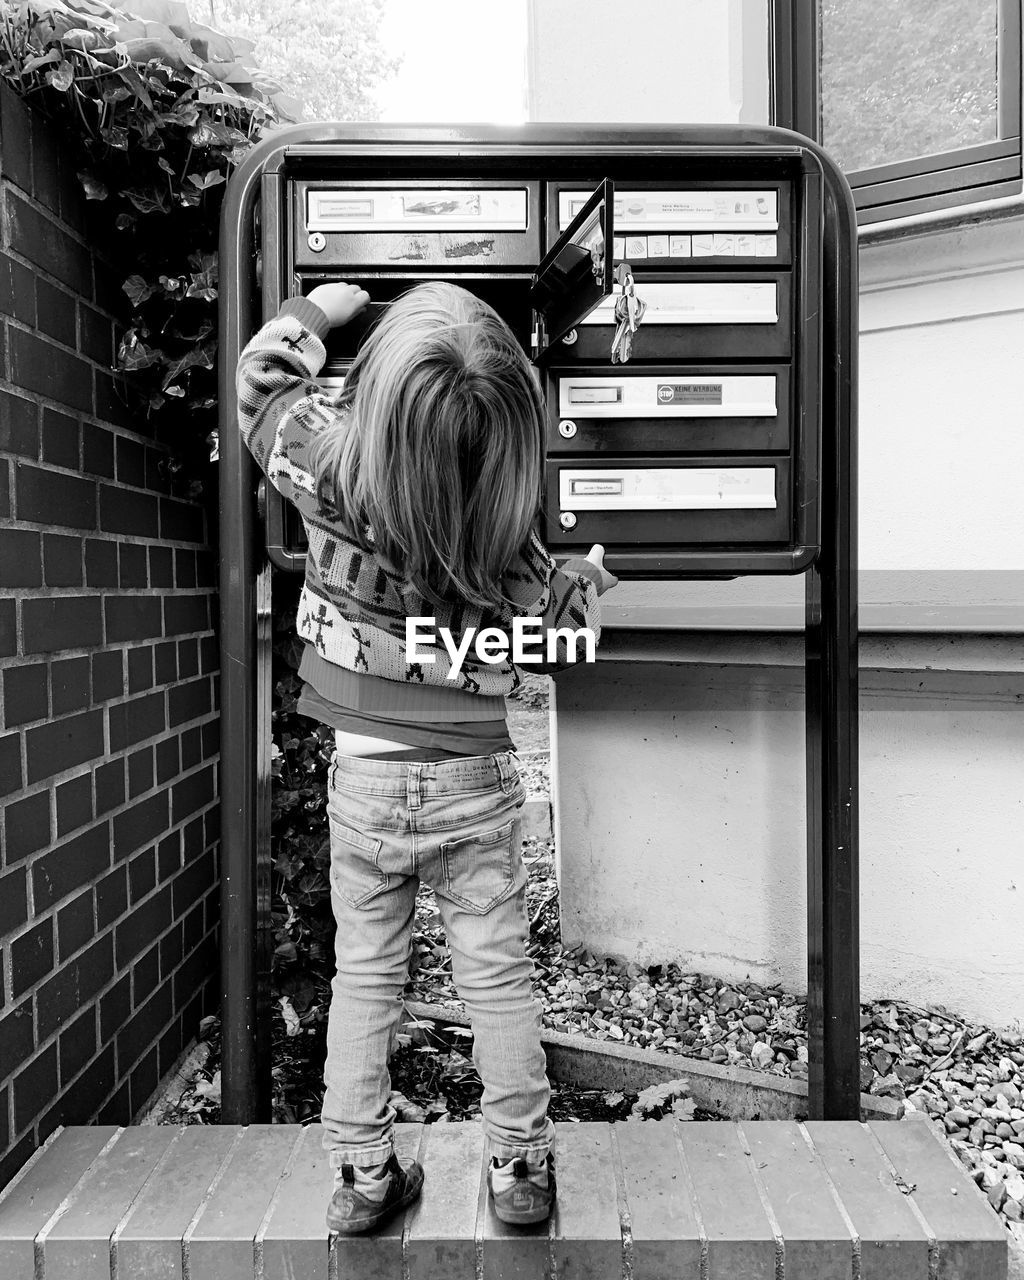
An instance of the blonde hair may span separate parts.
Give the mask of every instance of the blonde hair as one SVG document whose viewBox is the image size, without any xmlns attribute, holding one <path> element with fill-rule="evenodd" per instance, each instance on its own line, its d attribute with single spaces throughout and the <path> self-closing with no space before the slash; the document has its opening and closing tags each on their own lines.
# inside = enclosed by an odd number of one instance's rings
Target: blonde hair
<svg viewBox="0 0 1024 1280">
<path fill-rule="evenodd" d="M 540 506 L 543 403 L 528 360 L 512 332 L 492 308 L 460 286 L 437 282 L 416 286 L 391 303 L 355 358 L 338 401 L 344 412 L 337 427 L 318 438 L 311 455 L 321 500 L 352 540 L 374 552 L 432 603 L 455 599 L 486 608 L 501 609 L 501 575 L 526 542 Z"/>
</svg>

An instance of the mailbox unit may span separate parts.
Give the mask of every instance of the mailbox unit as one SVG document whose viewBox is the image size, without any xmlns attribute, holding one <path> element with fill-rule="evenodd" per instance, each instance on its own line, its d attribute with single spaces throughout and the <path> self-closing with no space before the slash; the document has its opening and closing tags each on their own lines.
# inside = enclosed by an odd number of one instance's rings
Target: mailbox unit
<svg viewBox="0 0 1024 1280">
<path fill-rule="evenodd" d="M 449 279 L 477 293 L 503 316 L 535 363 L 546 401 L 544 537 L 555 556 L 576 554 L 601 541 L 611 570 L 623 577 L 707 577 L 803 571 L 821 546 L 819 501 L 822 223 L 822 168 L 814 149 L 781 143 L 731 148 L 728 157 L 683 144 L 610 148 L 583 139 L 553 155 L 526 145 L 488 156 L 420 151 L 414 157 L 294 147 L 264 179 L 264 203 L 277 213 L 262 222 L 263 316 L 326 280 L 343 279 L 365 287 L 373 299 L 365 314 L 330 335 L 322 384 L 338 389 L 361 342 L 389 301 L 422 280 Z M 280 567 L 301 571 L 305 547 L 300 521 L 273 492 L 265 495 L 269 555 Z M 627 364 L 611 362 L 620 265 L 627 263 L 646 309 Z"/>
</svg>

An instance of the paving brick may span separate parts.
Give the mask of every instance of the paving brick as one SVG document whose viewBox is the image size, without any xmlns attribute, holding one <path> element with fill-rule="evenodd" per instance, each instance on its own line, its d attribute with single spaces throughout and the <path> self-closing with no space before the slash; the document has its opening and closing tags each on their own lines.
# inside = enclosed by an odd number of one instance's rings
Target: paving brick
<svg viewBox="0 0 1024 1280">
<path fill-rule="evenodd" d="M 784 1267 L 787 1280 L 852 1280 L 854 1263 L 854 1241 L 834 1201 L 824 1168 L 795 1122 L 777 1121 L 741 1126 L 740 1131 L 753 1160 L 757 1179 L 765 1191 L 769 1205 L 784 1242 Z"/>
<path fill-rule="evenodd" d="M 0 388 L 0 451 L 25 458 L 38 459 L 40 450 L 39 414 L 36 403 Z"/>
<path fill-rule="evenodd" d="M 146 484 L 145 448 L 140 442 L 126 437 L 119 437 L 115 444 L 116 467 L 116 477 L 119 485 L 129 485 L 142 488 Z"/>
<path fill-rule="evenodd" d="M 212 854 L 205 854 L 188 865 L 173 881 L 174 893 L 174 903 L 173 916 L 182 917 L 193 905 L 199 901 L 203 893 L 212 885 L 214 878 L 214 866 Z"/>
<path fill-rule="evenodd" d="M 40 1250 L 47 1280 L 106 1280 L 110 1267 L 110 1238 L 177 1133 L 173 1126 L 138 1126 L 126 1129 L 93 1164 L 80 1182 L 69 1205 L 46 1234 Z"/>
<path fill-rule="evenodd" d="M 13 511 L 11 496 L 10 466 L 7 458 L 0 456 L 0 519 L 11 519 Z"/>
<path fill-rule="evenodd" d="M 117 1131 L 113 1126 L 82 1127 L 67 1130 L 36 1154 L 0 1202 L 0 1274 L 13 1280 L 35 1275 L 34 1240 L 56 1208 L 70 1193 Z"/>
<path fill-rule="evenodd" d="M 118 585 L 117 542 L 94 539 L 88 539 L 85 543 L 85 556 L 86 584 L 91 587 L 109 587 Z"/>
<path fill-rule="evenodd" d="M 125 1125 L 131 1122 L 131 1115 L 129 1089 L 128 1082 L 126 1078 L 110 1095 L 100 1108 L 97 1114 L 97 1118 L 100 1123 L 113 1123 Z"/>
<path fill-rule="evenodd" d="M 203 761 L 202 745 L 202 735 L 201 726 L 195 726 L 181 734 L 181 752 L 182 770 L 190 770 Z"/>
<path fill-rule="evenodd" d="M 43 568 L 46 585 L 50 587 L 82 587 L 84 579 L 83 570 L 83 543 L 81 537 L 43 534 Z"/>
<path fill-rule="evenodd" d="M 19 1141 L 12 1146 L 0 1160 L 0 1186 L 7 1185 L 10 1181 L 26 1163 L 36 1149 L 37 1143 L 35 1131 L 31 1130 Z M 5 1097 L 9 1090 L 4 1090 Z"/>
<path fill-rule="evenodd" d="M 56 596 L 58 597 L 25 599 L 22 606 L 25 655 L 91 647 L 102 643 L 101 601 L 97 596 Z"/>
<path fill-rule="evenodd" d="M 166 792 L 161 792 L 136 803 L 128 809 L 112 818 L 114 860 L 119 861 L 144 846 L 153 842 L 164 833 L 168 825 L 168 797 Z"/>
<path fill-rule="evenodd" d="M 90 887 L 57 912 L 58 955 L 61 963 L 90 942 L 96 934 L 93 889 Z"/>
<path fill-rule="evenodd" d="M 58 1052 L 61 1083 L 66 1084 L 70 1083 L 96 1054 L 96 1009 L 93 1005 L 71 1022 L 60 1034 L 58 1042 Z"/>
<path fill-rule="evenodd" d="M 74 348 L 76 344 L 77 332 L 77 311 L 75 298 L 65 290 L 51 284 L 40 277 L 36 282 L 38 330 L 66 346 Z"/>
<path fill-rule="evenodd" d="M 27 871 L 23 868 L 15 868 L 0 877 L 0 938 L 7 938 L 24 924 L 28 918 L 27 901 Z"/>
<path fill-rule="evenodd" d="M 172 824 L 176 825 L 191 814 L 211 803 L 215 799 L 214 778 L 214 770 L 212 766 L 208 766 L 172 785 L 171 790 L 172 805 L 171 814 Z"/>
<path fill-rule="evenodd" d="M 68 407 L 91 413 L 93 408 L 92 368 L 85 361 L 48 341 L 22 329 L 12 327 L 9 331 L 11 379 L 19 387 L 55 401 Z"/>
<path fill-rule="evenodd" d="M 23 774 L 21 758 L 21 735 L 16 733 L 0 735 L 0 798 L 22 789 L 23 783 Z"/>
<path fill-rule="evenodd" d="M 83 763 L 103 756 L 105 748 L 102 710 L 94 710 L 70 716 L 27 730 L 26 735 L 26 752 L 27 774 L 29 783 L 53 776 Z"/>
<path fill-rule="evenodd" d="M 177 774 L 179 770 L 178 737 L 172 737 L 156 743 L 156 781 L 158 785 L 162 785 Z"/>
<path fill-rule="evenodd" d="M 154 782 L 154 751 L 152 747 L 147 746 L 129 756 L 128 761 L 129 798 L 133 798 L 152 789 Z"/>
<path fill-rule="evenodd" d="M 37 911 L 43 910 L 91 882 L 108 869 L 110 864 L 109 833 L 107 823 L 102 823 L 68 840 L 35 860 L 32 866 L 33 900 Z"/>
<path fill-rule="evenodd" d="M 7 212 L 10 245 L 16 251 L 78 294 L 92 296 L 92 271 L 88 251 L 64 232 L 61 228 L 14 192 L 8 191 Z"/>
<path fill-rule="evenodd" d="M 4 811 L 6 862 L 9 866 L 50 843 L 51 836 L 49 792 L 43 791 L 23 797 L 8 804 Z"/>
<path fill-rule="evenodd" d="M 91 698 L 90 661 L 87 655 L 64 660 L 56 660 L 51 663 L 50 677 L 52 712 L 53 716 L 62 716 L 89 706 Z"/>
<path fill-rule="evenodd" d="M 407 1258 L 410 1275 L 420 1280 L 446 1280 L 450 1277 L 475 1276 L 476 1253 L 475 1232 L 484 1161 L 483 1131 L 480 1126 L 435 1126 L 424 1128 L 421 1161 L 431 1169 L 431 1179 L 425 1180 L 420 1199 L 407 1213 Z M 308 1198 L 320 1201 L 320 1220 L 323 1218 L 324 1195 L 317 1197 L 311 1185 Z M 325 1183 L 330 1197 L 330 1177 Z"/>
<path fill-rule="evenodd" d="M 164 937 L 160 940 L 159 949 L 160 970 L 162 977 L 166 979 L 177 967 L 180 963 L 184 955 L 183 932 L 180 922 L 173 926 Z"/>
<path fill-rule="evenodd" d="M 3 673 L 4 721 L 6 727 L 11 728 L 31 722 L 45 719 L 49 713 L 49 682 L 47 665 L 43 663 L 31 663 L 6 668 Z M 1 542 L 7 537 L 5 530 Z"/>
<path fill-rule="evenodd" d="M 104 602 L 108 643 L 137 642 L 147 638 L 160 635 L 162 631 L 161 602 L 159 596 L 130 595 L 126 596 L 107 597 Z"/>
<path fill-rule="evenodd" d="M 108 711 L 110 731 L 110 750 L 122 751 L 138 742 L 163 732 L 166 727 L 165 697 L 161 690 L 111 706 Z"/>
<path fill-rule="evenodd" d="M 111 1252 L 119 1275 L 157 1277 L 161 1280 L 180 1280 L 182 1272 L 182 1238 L 221 1168 L 243 1131 L 240 1126 L 187 1126 L 177 1131 L 159 1166 L 158 1177 L 150 1179 L 135 1201 L 127 1218 L 111 1240 Z"/>
<path fill-rule="evenodd" d="M 165 986 L 158 988 L 153 994 L 132 1016 L 119 1031 L 115 1040 L 119 1072 L 124 1075 L 128 1068 L 140 1060 L 148 1049 L 164 1031 L 174 1017 L 175 1009 L 170 989 Z"/>
<path fill-rule="evenodd" d="M 333 1173 L 322 1141 L 323 1129 L 318 1125 L 311 1125 L 303 1131 L 273 1205 L 256 1238 L 256 1249 L 262 1254 L 264 1280 L 287 1280 L 300 1275 L 307 1280 L 328 1280 L 328 1253 L 326 1247 L 325 1210 L 333 1191 Z M 410 1277 L 425 1278 L 433 1273 L 412 1266 L 409 1272 Z M 447 1271 L 445 1277 L 454 1277 L 458 1272 Z"/>
<path fill-rule="evenodd" d="M 5 527 L 0 542 L 0 587 L 39 587 L 42 582 L 41 536 L 37 531 Z"/>
<path fill-rule="evenodd" d="M 154 497 L 143 491 L 128 490 L 112 485 L 100 484 L 99 491 L 100 528 L 105 532 L 140 537 L 155 537 L 159 536 L 157 503 Z"/>
<path fill-rule="evenodd" d="M 49 120 L 33 112 L 31 122 L 33 157 L 33 183 L 32 192 L 37 200 L 55 214 L 59 216 L 61 177 L 59 158 L 58 134 Z"/>
<path fill-rule="evenodd" d="M 569 1280 L 618 1280 L 621 1275 L 622 1245 L 610 1136 L 606 1125 L 584 1123 L 573 1125 L 562 1123 L 555 1126 L 558 1191 L 551 1229 L 551 1246 L 559 1276 Z"/>
<path fill-rule="evenodd" d="M 28 109 L 9 86 L 4 85 L 0 93 L 0 115 L 3 127 L 0 131 L 0 173 L 24 192 L 30 193 L 32 189 L 32 119 Z"/>
<path fill-rule="evenodd" d="M 136 420 L 144 411 L 144 405 L 140 403 L 138 395 L 122 375 L 112 375 L 97 369 L 95 373 L 95 395 L 96 415 L 108 422 L 129 428 L 136 428 L 138 424 Z"/>
<path fill-rule="evenodd" d="M 14 1125 L 16 1133 L 22 1131 L 41 1113 L 55 1095 L 58 1087 L 57 1050 L 55 1045 L 51 1045 L 26 1065 L 13 1081 Z"/>
<path fill-rule="evenodd" d="M 125 690 L 123 650 L 109 650 L 93 654 L 91 661 L 92 667 L 92 702 L 97 703 L 123 696 Z"/>
<path fill-rule="evenodd" d="M 102 427 L 86 423 L 82 426 L 83 449 L 83 467 L 86 472 L 98 476 L 113 478 L 115 473 L 114 450 L 114 434 Z"/>
<path fill-rule="evenodd" d="M 36 995 L 38 1033 L 40 1040 L 45 1040 L 93 999 L 113 976 L 112 939 L 107 935 L 99 938 L 84 951 L 67 962 L 39 990 Z"/>
<path fill-rule="evenodd" d="M 674 1124 L 656 1123 L 614 1125 L 612 1132 L 622 1171 L 622 1187 L 630 1217 L 634 1272 L 638 1276 L 699 1276 L 702 1250 L 702 1234 L 678 1156 Z"/>
<path fill-rule="evenodd" d="M 17 1000 L 25 992 L 37 983 L 54 968 L 53 918 L 47 918 L 10 942 L 11 962 L 11 985 L 13 998 Z"/>
<path fill-rule="evenodd" d="M 144 588 L 148 587 L 148 559 L 146 546 L 126 541 L 119 545 L 119 584 L 122 589 Z"/>
<path fill-rule="evenodd" d="M 91 822 L 93 818 L 93 786 L 91 774 L 83 774 L 57 786 L 55 791 L 57 826 L 57 839 L 61 838 L 70 832 Z"/>
<path fill-rule="evenodd" d="M 939 1244 L 938 1277 L 942 1280 L 957 1280 L 961 1277 L 987 1277 L 1005 1274 L 1007 1249 L 1005 1228 L 963 1166 L 942 1143 L 923 1114 L 918 1113 L 901 1122 L 870 1122 L 868 1128 L 903 1182 L 911 1188 L 911 1197 Z"/>
<path fill-rule="evenodd" d="M 716 1280 L 739 1275 L 755 1280 L 774 1280 L 776 1273 L 776 1245 L 773 1230 L 762 1206 L 749 1164 L 733 1127 L 714 1122 L 693 1122 L 679 1127 L 680 1147 L 702 1225 L 708 1241 L 709 1274 Z"/>
</svg>

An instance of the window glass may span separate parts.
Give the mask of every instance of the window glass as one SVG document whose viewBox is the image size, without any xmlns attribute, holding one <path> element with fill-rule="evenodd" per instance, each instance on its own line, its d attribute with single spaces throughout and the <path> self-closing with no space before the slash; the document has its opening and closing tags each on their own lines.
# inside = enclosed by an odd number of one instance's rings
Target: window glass
<svg viewBox="0 0 1024 1280">
<path fill-rule="evenodd" d="M 821 92 L 824 145 L 847 172 L 993 141 L 998 138 L 997 55 L 998 0 L 821 0 Z"/>
</svg>

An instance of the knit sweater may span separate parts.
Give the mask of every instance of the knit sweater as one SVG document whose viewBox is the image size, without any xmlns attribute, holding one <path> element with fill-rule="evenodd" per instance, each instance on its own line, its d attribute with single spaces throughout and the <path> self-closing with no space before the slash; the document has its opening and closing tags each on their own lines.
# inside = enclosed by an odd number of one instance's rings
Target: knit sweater
<svg viewBox="0 0 1024 1280">
<path fill-rule="evenodd" d="M 447 678 L 453 667 L 444 644 L 436 645 L 434 663 L 406 662 L 406 618 L 432 617 L 438 631 L 447 627 L 456 641 L 469 629 L 497 627 L 510 635 L 513 616 L 541 618 L 543 627 L 591 630 L 600 636 L 599 571 L 585 559 L 572 560 L 559 570 L 535 531 L 506 569 L 500 585 L 510 604 L 493 613 L 459 600 L 430 603 L 394 567 L 384 564 L 372 551 L 372 535 L 367 531 L 368 549 L 351 540 L 321 505 L 308 453 L 317 434 L 337 428 L 342 410 L 314 380 L 326 360 L 324 340 L 330 327 L 321 309 L 304 298 L 286 301 L 279 314 L 257 333 L 240 356 L 237 372 L 239 425 L 244 441 L 268 480 L 301 514 L 309 546 L 297 617 L 297 631 L 325 660 L 340 667 L 388 679 L 494 696 L 510 693 L 521 681 L 510 661 L 482 663 L 471 646 L 455 681 Z M 560 641 L 558 666 L 567 664 L 565 641 Z M 531 671 L 552 669 L 530 665 Z"/>
</svg>

